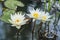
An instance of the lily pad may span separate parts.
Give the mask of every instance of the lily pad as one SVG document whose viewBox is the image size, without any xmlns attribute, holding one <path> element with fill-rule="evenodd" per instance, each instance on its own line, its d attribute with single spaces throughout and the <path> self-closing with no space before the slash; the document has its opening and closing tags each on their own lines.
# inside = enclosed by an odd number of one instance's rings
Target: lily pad
<svg viewBox="0 0 60 40">
<path fill-rule="evenodd" d="M 3 14 L 0 18 L 0 20 L 5 21 L 3 22 L 9 23 L 8 19 L 10 19 L 10 15 L 16 12 L 14 10 L 10 10 L 6 9 L 7 10 L 3 11 Z"/>
<path fill-rule="evenodd" d="M 5 6 L 11 9 L 12 9 L 16 10 L 17 6 L 24 7 L 24 4 L 22 2 L 15 0 L 8 0 L 4 2 Z"/>
</svg>

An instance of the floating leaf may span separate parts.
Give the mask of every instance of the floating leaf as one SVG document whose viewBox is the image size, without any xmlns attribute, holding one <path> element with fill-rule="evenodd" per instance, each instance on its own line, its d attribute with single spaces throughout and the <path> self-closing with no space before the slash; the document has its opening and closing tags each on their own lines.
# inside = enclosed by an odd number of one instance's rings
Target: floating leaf
<svg viewBox="0 0 60 40">
<path fill-rule="evenodd" d="M 10 14 L 12 14 L 16 11 L 12 10 L 10 10 L 6 9 L 3 13 L 3 14 L 0 18 L 0 20 L 5 21 L 3 22 L 9 23 L 8 19 L 10 18 Z"/>
<path fill-rule="evenodd" d="M 5 6 L 11 9 L 14 9 L 15 10 L 17 6 L 15 5 L 14 1 L 9 1 L 11 0 L 7 1 L 4 2 Z"/>
<path fill-rule="evenodd" d="M 23 3 L 19 1 L 15 1 L 15 3 L 17 6 L 24 7 L 24 4 Z"/>
<path fill-rule="evenodd" d="M 0 2 L 3 1 L 5 0 L 0 0 Z"/>
<path fill-rule="evenodd" d="M 11 9 L 12 9 L 16 10 L 17 6 L 23 7 L 25 5 L 21 2 L 16 0 L 8 0 L 4 2 L 5 6 Z"/>
</svg>

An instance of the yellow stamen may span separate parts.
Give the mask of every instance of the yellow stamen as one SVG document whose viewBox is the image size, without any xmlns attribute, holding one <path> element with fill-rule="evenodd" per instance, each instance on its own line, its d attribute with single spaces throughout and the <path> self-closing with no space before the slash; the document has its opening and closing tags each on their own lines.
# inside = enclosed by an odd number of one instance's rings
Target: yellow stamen
<svg viewBox="0 0 60 40">
<path fill-rule="evenodd" d="M 39 16 L 40 15 L 36 12 L 34 12 L 33 15 L 34 18 L 38 18 Z"/>
<path fill-rule="evenodd" d="M 46 18 L 48 17 L 44 16 L 43 15 L 42 20 L 46 20 Z"/>
<path fill-rule="evenodd" d="M 16 19 L 15 22 L 16 23 L 20 22 L 20 20 L 18 19 Z"/>
</svg>

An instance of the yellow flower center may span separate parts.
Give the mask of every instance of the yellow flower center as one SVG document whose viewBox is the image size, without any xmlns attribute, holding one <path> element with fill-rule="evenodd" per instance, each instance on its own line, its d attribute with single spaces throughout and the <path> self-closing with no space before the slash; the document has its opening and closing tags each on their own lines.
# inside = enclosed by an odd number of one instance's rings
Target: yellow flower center
<svg viewBox="0 0 60 40">
<path fill-rule="evenodd" d="M 15 20 L 15 24 L 17 24 L 22 20 L 17 19 Z"/>
<path fill-rule="evenodd" d="M 15 22 L 19 22 L 21 21 L 17 19 Z"/>
<path fill-rule="evenodd" d="M 46 18 L 48 17 L 44 16 L 43 15 L 42 20 L 46 20 Z"/>
<path fill-rule="evenodd" d="M 35 13 L 34 11 L 33 16 L 35 19 L 39 17 L 39 15 L 36 11 Z"/>
<path fill-rule="evenodd" d="M 21 20 L 17 19 L 15 19 L 14 24 L 16 25 L 20 25 Z"/>
</svg>

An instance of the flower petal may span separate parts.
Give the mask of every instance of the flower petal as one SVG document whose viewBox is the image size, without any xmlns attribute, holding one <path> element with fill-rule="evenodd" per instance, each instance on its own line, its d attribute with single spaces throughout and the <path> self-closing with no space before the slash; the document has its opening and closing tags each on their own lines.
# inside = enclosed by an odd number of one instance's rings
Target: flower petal
<svg viewBox="0 0 60 40">
<path fill-rule="evenodd" d="M 16 26 L 17 29 L 20 29 L 22 27 L 20 26 Z"/>
</svg>

